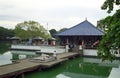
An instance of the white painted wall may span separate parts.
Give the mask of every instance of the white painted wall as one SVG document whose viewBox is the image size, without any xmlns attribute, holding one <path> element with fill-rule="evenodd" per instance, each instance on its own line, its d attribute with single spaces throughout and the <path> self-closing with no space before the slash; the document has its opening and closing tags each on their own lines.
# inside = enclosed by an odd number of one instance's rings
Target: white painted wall
<svg viewBox="0 0 120 78">
<path fill-rule="evenodd" d="M 54 46 L 39 46 L 25 45 L 11 45 L 11 49 L 17 49 L 21 50 L 19 49 L 24 50 L 39 50 L 36 52 L 38 52 L 42 53 L 40 52 L 45 53 L 54 53 L 56 50 L 56 53 L 64 53 L 65 52 L 65 48 L 62 48 Z"/>
<path fill-rule="evenodd" d="M 97 50 L 95 49 L 84 49 L 83 51 L 83 55 L 88 56 L 97 56 Z"/>
<path fill-rule="evenodd" d="M 35 50 L 39 50 L 42 49 L 38 46 L 35 46 L 25 45 L 11 45 L 11 49 L 22 49 Z"/>
</svg>

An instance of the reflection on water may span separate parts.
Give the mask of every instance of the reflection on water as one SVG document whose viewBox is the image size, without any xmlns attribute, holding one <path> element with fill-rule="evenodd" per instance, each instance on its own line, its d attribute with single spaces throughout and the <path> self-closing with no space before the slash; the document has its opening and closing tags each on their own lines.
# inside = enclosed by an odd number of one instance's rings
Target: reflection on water
<svg viewBox="0 0 120 78">
<path fill-rule="evenodd" d="M 102 61 L 102 59 L 95 58 L 97 59 L 93 58 L 83 58 L 83 61 L 87 63 L 96 63 L 100 66 L 103 66 L 114 67 L 118 68 L 120 63 L 120 61 L 118 60 L 114 60 L 113 62 L 107 61 L 109 60 Z"/>
<path fill-rule="evenodd" d="M 12 60 L 12 56 L 11 51 L 10 53 L 9 51 L 5 53 L 0 55 L 0 65 L 11 64 L 12 63 L 11 58 Z"/>
<path fill-rule="evenodd" d="M 29 58 L 33 57 L 37 55 L 35 52 L 23 51 L 11 51 L 12 55 L 12 60 L 16 60 Z"/>
<path fill-rule="evenodd" d="M 13 61 L 23 59 L 30 58 L 36 56 L 36 53 L 34 52 L 20 51 L 9 51 L 5 52 L 5 53 L 0 55 L 0 65 L 4 65 L 13 63 Z"/>
<path fill-rule="evenodd" d="M 63 73 L 56 76 L 56 78 L 104 78 L 106 77 L 98 76 L 90 75 L 84 74 L 80 74 L 79 72 L 79 74 L 68 72 L 63 72 Z"/>
<path fill-rule="evenodd" d="M 62 73 L 62 74 L 57 75 L 56 78 L 72 78 L 70 77 L 69 77 Z"/>
<path fill-rule="evenodd" d="M 116 67 L 119 67 L 119 63 L 120 65 L 119 61 L 115 61 L 112 63 L 111 64 L 114 64 L 110 66 L 110 65 L 107 66 L 106 64 L 110 64 L 111 63 L 109 61 L 101 62 L 101 60 L 96 58 L 74 58 L 76 59 L 69 60 L 61 64 L 56 66 L 49 69 L 48 69 L 41 71 L 37 71 L 29 73 L 25 75 L 25 78 L 49 78 L 47 77 L 52 78 L 108 78 L 110 74 L 112 68 L 114 67 L 118 68 Z M 114 65 L 115 63 L 115 67 Z M 115 78 L 114 76 L 113 78 Z M 119 71 L 120 73 L 120 70 Z"/>
</svg>

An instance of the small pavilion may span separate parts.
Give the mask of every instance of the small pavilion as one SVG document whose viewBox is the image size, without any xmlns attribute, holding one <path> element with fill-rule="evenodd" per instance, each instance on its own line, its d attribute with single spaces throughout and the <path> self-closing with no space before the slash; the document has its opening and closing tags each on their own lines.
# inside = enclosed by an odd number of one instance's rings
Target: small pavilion
<svg viewBox="0 0 120 78">
<path fill-rule="evenodd" d="M 101 30 L 97 28 L 86 19 L 86 20 L 68 29 L 62 32 L 56 34 L 55 36 L 58 36 L 60 39 L 60 45 L 64 45 L 68 44 L 70 46 L 71 44 L 74 49 L 74 51 L 78 51 L 79 45 L 82 45 L 83 48 L 88 49 L 95 49 L 97 46 L 99 42 L 104 34 L 102 30 L 101 32 Z"/>
<path fill-rule="evenodd" d="M 19 44 L 20 42 L 20 38 L 15 36 L 13 37 L 11 37 L 10 40 L 12 43 L 12 44 L 16 45 L 14 44 Z"/>
<path fill-rule="evenodd" d="M 41 37 L 40 36 L 32 38 L 32 41 L 33 45 L 37 45 L 38 46 L 42 44 L 44 39 Z"/>
</svg>

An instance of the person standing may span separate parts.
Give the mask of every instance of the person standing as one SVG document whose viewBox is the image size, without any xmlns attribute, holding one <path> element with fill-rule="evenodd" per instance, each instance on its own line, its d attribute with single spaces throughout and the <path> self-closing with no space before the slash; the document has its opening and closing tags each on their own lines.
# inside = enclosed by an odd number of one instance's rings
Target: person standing
<svg viewBox="0 0 120 78">
<path fill-rule="evenodd" d="M 57 57 L 56 51 L 54 51 L 53 56 L 56 61 Z"/>
<path fill-rule="evenodd" d="M 83 49 L 82 45 L 79 45 L 79 52 L 82 57 L 83 54 Z"/>
<path fill-rule="evenodd" d="M 69 47 L 69 45 L 67 43 L 65 49 L 66 53 L 68 53 Z"/>
<path fill-rule="evenodd" d="M 81 51 L 83 49 L 81 44 L 80 46 L 79 44 L 79 50 Z"/>
</svg>

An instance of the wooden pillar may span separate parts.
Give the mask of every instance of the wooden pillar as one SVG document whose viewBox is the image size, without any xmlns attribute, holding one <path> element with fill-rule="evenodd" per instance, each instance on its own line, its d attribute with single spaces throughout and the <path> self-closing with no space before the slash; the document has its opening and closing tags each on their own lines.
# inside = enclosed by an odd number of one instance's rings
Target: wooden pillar
<svg viewBox="0 0 120 78">
<path fill-rule="evenodd" d="M 22 73 L 20 78 L 24 78 L 24 73 Z"/>
<path fill-rule="evenodd" d="M 22 73 L 20 74 L 13 77 L 14 78 L 24 78 L 24 73 Z"/>
</svg>

